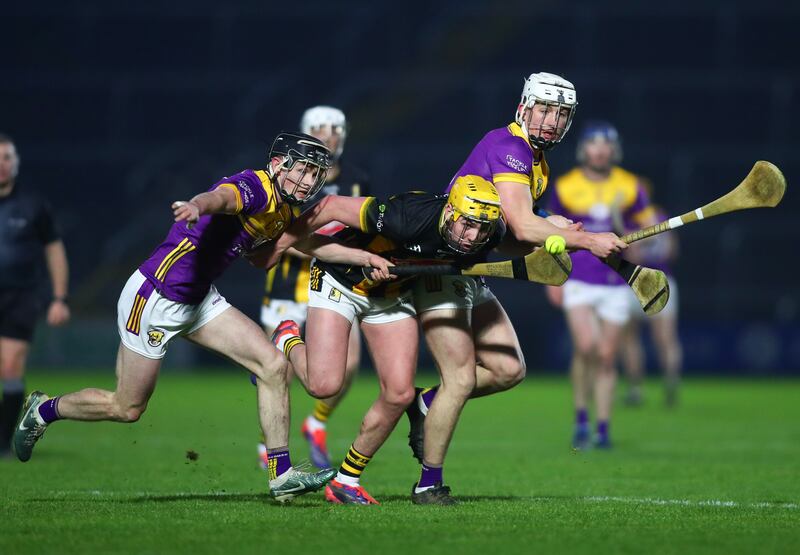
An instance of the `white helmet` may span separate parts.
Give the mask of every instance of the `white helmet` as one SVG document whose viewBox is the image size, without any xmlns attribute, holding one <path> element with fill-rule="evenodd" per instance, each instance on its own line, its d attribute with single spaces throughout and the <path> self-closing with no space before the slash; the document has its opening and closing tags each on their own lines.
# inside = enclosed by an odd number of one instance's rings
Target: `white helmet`
<svg viewBox="0 0 800 555">
<path fill-rule="evenodd" d="M 525 81 L 520 102 L 518 106 L 515 119 L 527 136 L 532 146 L 545 151 L 558 143 L 569 130 L 577 104 L 577 98 L 574 85 L 559 75 L 543 72 L 531 74 Z M 556 120 L 556 133 L 554 139 L 545 139 L 540 136 L 530 137 L 528 127 L 523 121 L 523 117 L 525 110 L 534 106 L 538 102 L 544 104 L 558 106 L 559 114 Z M 569 108 L 569 114 L 561 132 L 560 110 L 563 106 Z"/>
<path fill-rule="evenodd" d="M 325 126 L 330 126 L 332 134 L 338 134 L 340 138 L 337 146 L 333 154 L 334 158 L 338 159 L 342 153 L 347 132 L 347 122 L 344 114 L 340 109 L 329 106 L 321 105 L 307 109 L 302 116 L 300 126 L 301 132 L 307 134 L 314 135 L 313 130 L 321 128 Z"/>
</svg>

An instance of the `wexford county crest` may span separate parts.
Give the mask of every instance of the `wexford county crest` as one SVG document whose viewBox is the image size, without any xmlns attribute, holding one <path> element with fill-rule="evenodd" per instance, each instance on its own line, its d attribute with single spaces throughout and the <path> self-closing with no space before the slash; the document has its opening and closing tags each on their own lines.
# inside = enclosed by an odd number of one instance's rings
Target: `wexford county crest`
<svg viewBox="0 0 800 555">
<path fill-rule="evenodd" d="M 542 195 L 543 189 L 544 181 L 542 177 L 538 177 L 536 181 L 536 187 L 535 196 L 537 199 Z"/>
<path fill-rule="evenodd" d="M 158 347 L 162 342 L 165 335 L 164 331 L 157 328 L 152 328 L 147 332 L 148 336 L 148 344 L 152 347 Z"/>
</svg>

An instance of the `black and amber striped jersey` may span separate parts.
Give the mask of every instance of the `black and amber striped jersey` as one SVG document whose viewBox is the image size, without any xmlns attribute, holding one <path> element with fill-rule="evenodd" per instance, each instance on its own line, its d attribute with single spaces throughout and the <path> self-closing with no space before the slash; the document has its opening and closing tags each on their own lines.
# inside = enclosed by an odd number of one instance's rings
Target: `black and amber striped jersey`
<svg viewBox="0 0 800 555">
<path fill-rule="evenodd" d="M 290 300 L 301 303 L 308 303 L 308 292 L 310 265 L 310 259 L 297 257 L 287 253 L 281 258 L 280 262 L 267 272 L 263 304 L 268 305 L 271 299 Z M 341 195 L 357 197 L 369 195 L 369 179 L 366 173 L 358 167 L 340 161 L 340 172 L 338 176 L 328 181 L 313 200 L 302 206 L 304 211 L 312 207 L 326 196 L 331 195 Z"/>
<path fill-rule="evenodd" d="M 360 214 L 360 229 L 347 228 L 334 235 L 343 243 L 379 254 L 395 264 L 454 263 L 471 264 L 485 260 L 489 251 L 499 244 L 505 232 L 505 226 L 501 218 L 491 238 L 478 253 L 467 255 L 457 253 L 446 244 L 439 230 L 440 218 L 449 196 L 420 192 L 409 192 L 390 197 L 386 202 L 369 196 L 362 206 Z M 375 297 L 394 297 L 409 289 L 413 283 L 413 277 L 388 282 L 374 283 L 366 279 L 360 266 L 334 264 L 318 261 L 311 267 L 310 284 L 311 290 L 320 290 L 322 276 L 327 272 L 340 283 L 360 295 Z"/>
</svg>

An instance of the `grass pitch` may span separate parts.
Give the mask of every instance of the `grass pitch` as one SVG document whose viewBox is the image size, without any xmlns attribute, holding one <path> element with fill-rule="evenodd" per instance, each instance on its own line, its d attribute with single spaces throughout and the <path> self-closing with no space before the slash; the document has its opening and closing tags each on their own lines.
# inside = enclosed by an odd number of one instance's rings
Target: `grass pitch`
<svg viewBox="0 0 800 555">
<path fill-rule="evenodd" d="M 405 418 L 365 472 L 362 482 L 383 505 L 376 507 L 328 506 L 320 493 L 299 498 L 286 507 L 273 504 L 266 495 L 266 479 L 254 458 L 257 435 L 254 392 L 243 373 L 232 370 L 216 373 L 163 375 L 147 412 L 137 425 L 59 422 L 48 430 L 29 463 L 0 460 L 0 553 L 349 553 L 681 553 L 797 553 L 800 531 L 800 381 L 687 381 L 678 410 L 663 409 L 657 384 L 650 384 L 647 405 L 636 410 L 618 406 L 613 424 L 614 451 L 575 453 L 569 447 L 572 418 L 567 380 L 531 378 L 512 391 L 468 404 L 450 451 L 444 479 L 464 502 L 455 508 L 413 506 L 407 494 L 419 473 L 406 445 L 407 424 Z M 374 379 L 363 378 L 331 419 L 329 440 L 334 459 L 340 459 L 355 436 L 361 417 L 378 391 Z M 112 376 L 49 374 L 31 371 L 28 386 L 56 394 L 89 386 L 113 387 Z M 296 462 L 307 452 L 296 429 L 313 402 L 294 388 L 292 454 Z M 200 455 L 195 462 L 186 457 L 188 450 Z"/>
</svg>

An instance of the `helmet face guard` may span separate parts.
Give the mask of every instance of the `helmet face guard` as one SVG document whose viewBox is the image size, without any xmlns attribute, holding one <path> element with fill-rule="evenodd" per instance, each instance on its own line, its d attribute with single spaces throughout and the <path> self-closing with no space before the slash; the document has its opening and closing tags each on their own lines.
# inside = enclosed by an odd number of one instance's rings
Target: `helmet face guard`
<svg viewBox="0 0 800 555">
<path fill-rule="evenodd" d="M 515 119 L 527 136 L 532 147 L 541 150 L 548 150 L 560 142 L 566 134 L 571 125 L 577 104 L 577 99 L 574 87 L 570 82 L 557 75 L 546 73 L 537 73 L 531 75 L 525 82 L 522 95 Z M 555 118 L 549 115 L 555 112 Z M 528 113 L 528 121 L 524 120 Z"/>
<path fill-rule="evenodd" d="M 269 153 L 270 159 L 278 158 L 283 160 L 277 168 L 272 169 L 272 178 L 277 176 L 276 183 L 283 199 L 288 203 L 294 205 L 301 205 L 315 196 L 324 185 L 328 169 L 332 166 L 332 160 L 330 152 L 320 140 L 308 135 L 297 133 L 280 133 L 275 139 Z M 313 181 L 309 186 L 307 183 L 309 174 L 313 175 Z M 297 194 L 305 189 L 305 194 L 301 199 Z"/>
<path fill-rule="evenodd" d="M 443 212 L 444 220 L 441 230 L 442 236 L 449 248 L 458 253 L 466 255 L 478 252 L 489 242 L 497 226 L 497 220 L 485 220 L 464 214 L 454 208 L 452 213 L 449 217 Z M 466 236 L 474 234 L 474 238 Z M 473 229 L 478 230 L 473 233 Z"/>
<path fill-rule="evenodd" d="M 441 236 L 450 249 L 460 254 L 473 254 L 479 251 L 491 240 L 501 216 L 499 194 L 491 183 L 478 176 L 469 175 L 457 178 L 449 194 L 447 203 L 441 214 L 439 227 Z"/>
</svg>

